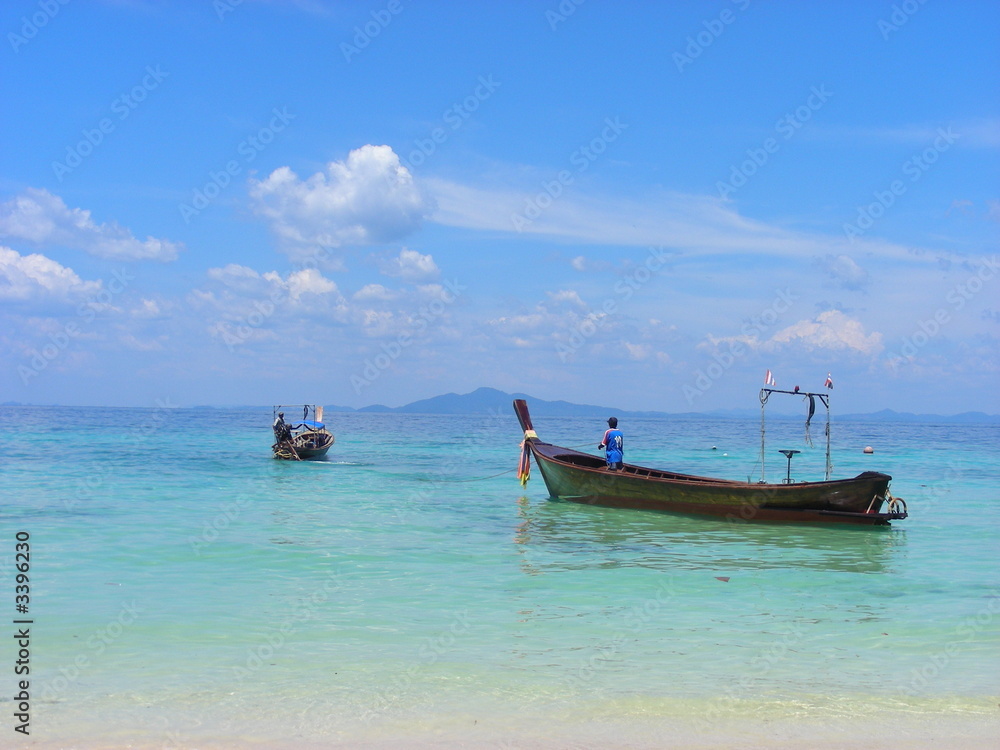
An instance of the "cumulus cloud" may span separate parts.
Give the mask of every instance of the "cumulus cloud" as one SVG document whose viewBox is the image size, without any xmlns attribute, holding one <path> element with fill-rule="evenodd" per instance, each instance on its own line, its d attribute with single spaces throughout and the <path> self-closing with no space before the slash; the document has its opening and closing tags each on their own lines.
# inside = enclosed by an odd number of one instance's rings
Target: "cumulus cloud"
<svg viewBox="0 0 1000 750">
<path fill-rule="evenodd" d="M 230 264 L 224 267 L 208 269 L 207 275 L 209 282 L 202 288 L 192 290 L 187 300 L 205 323 L 208 334 L 233 349 L 237 346 L 250 341 L 258 343 L 286 340 L 305 341 L 310 334 L 329 327 L 342 325 L 350 318 L 347 302 L 334 282 L 315 269 L 305 269 L 291 272 L 284 276 L 275 271 L 260 273 L 251 268 L 237 264 Z"/>
<path fill-rule="evenodd" d="M 367 301 L 376 300 L 385 302 L 394 299 L 397 295 L 381 284 L 367 284 L 359 290 L 353 295 L 353 299 L 359 301 Z"/>
<path fill-rule="evenodd" d="M 410 282 L 428 281 L 437 278 L 440 274 L 440 270 L 430 254 L 424 255 L 419 252 L 403 248 L 397 257 L 386 260 L 380 265 L 380 269 L 383 274 Z"/>
<path fill-rule="evenodd" d="M 556 304 L 565 303 L 576 307 L 585 308 L 586 305 L 577 292 L 573 290 L 560 290 L 556 292 L 548 292 L 547 294 L 551 301 Z"/>
<path fill-rule="evenodd" d="M 882 335 L 877 332 L 866 334 L 862 323 L 837 310 L 822 312 L 815 320 L 803 320 L 776 333 L 770 341 L 775 344 L 796 344 L 811 349 L 823 349 L 831 351 L 854 351 L 869 355 L 877 353 L 883 349 Z"/>
<path fill-rule="evenodd" d="M 9 248 L 0 246 L 0 299 L 15 301 L 27 301 L 43 299 L 70 302 L 98 293 L 103 285 L 98 281 L 84 281 L 71 269 L 40 254 L 31 254 L 24 256 Z"/>
<path fill-rule="evenodd" d="M 709 333 L 695 348 L 705 351 L 731 350 L 735 347 L 743 347 L 751 351 L 774 352 L 790 346 L 813 350 L 817 349 L 833 352 L 855 352 L 870 355 L 880 352 L 883 348 L 883 336 L 877 332 L 867 334 L 862 323 L 838 310 L 830 310 L 820 314 L 813 320 L 802 320 L 777 332 L 770 338 L 762 338 L 755 334 L 747 334 L 724 337 L 716 337 Z"/>
<path fill-rule="evenodd" d="M 261 274 L 253 269 L 237 264 L 230 264 L 221 268 L 212 268 L 207 271 L 207 277 L 222 286 L 221 293 L 232 298 L 265 298 L 279 301 L 285 299 L 297 302 L 306 295 L 327 296 L 339 303 L 344 301 L 335 282 L 325 277 L 316 269 L 305 269 L 292 272 L 283 278 L 277 271 L 271 271 Z"/>
<path fill-rule="evenodd" d="M 289 291 L 290 297 L 294 300 L 298 300 L 306 294 L 318 295 L 339 294 L 337 285 L 331 280 L 326 278 L 316 269 L 304 269 L 289 274 L 284 282 Z M 274 274 L 277 282 L 281 281 L 279 274 Z"/>
<path fill-rule="evenodd" d="M 633 360 L 640 361 L 647 359 L 653 351 L 651 346 L 647 344 L 634 344 L 627 341 L 622 341 L 622 346 L 626 351 L 629 358 Z"/>
<path fill-rule="evenodd" d="M 24 240 L 38 246 L 56 245 L 81 250 L 97 257 L 119 260 L 146 260 L 171 261 L 176 259 L 184 245 L 150 237 L 143 242 L 134 237 L 131 231 L 113 222 L 100 224 L 94 222 L 89 211 L 78 208 L 69 209 L 61 198 L 43 189 L 28 188 L 23 193 L 0 205 L 0 237 Z"/>
<path fill-rule="evenodd" d="M 377 244 L 401 239 L 418 228 L 429 206 L 409 171 L 401 165 L 398 157 L 389 146 L 366 145 L 349 153 L 345 162 L 330 162 L 325 170 L 303 180 L 288 167 L 280 167 L 262 181 L 250 180 L 250 193 L 256 213 L 268 220 L 277 236 L 292 247 L 311 246 L 336 247 Z"/>
</svg>

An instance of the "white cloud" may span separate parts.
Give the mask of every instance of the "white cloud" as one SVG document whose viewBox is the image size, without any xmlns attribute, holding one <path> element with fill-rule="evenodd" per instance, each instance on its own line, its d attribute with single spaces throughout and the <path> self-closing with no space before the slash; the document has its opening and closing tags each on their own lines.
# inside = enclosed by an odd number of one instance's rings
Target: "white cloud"
<svg viewBox="0 0 1000 750">
<path fill-rule="evenodd" d="M 381 273 L 391 277 L 401 278 L 405 281 L 412 282 L 426 281 L 437 278 L 440 274 L 440 270 L 430 254 L 424 255 L 416 251 L 403 248 L 397 257 L 386 260 L 380 264 Z"/>
<path fill-rule="evenodd" d="M 853 243 L 845 236 L 802 232 L 742 216 L 733 205 L 714 196 L 664 191 L 636 199 L 585 193 L 563 194 L 529 222 L 525 216 L 525 205 L 530 203 L 538 187 L 520 190 L 504 187 L 478 186 L 431 178 L 423 180 L 437 207 L 430 219 L 443 225 L 540 237 L 595 245 L 659 247 L 665 251 L 681 250 L 685 259 L 728 254 L 746 257 L 778 257 L 798 259 L 811 256 L 869 255 L 913 265 L 937 264 L 941 257 L 955 257 L 938 249 L 917 248 L 865 237 L 855 238 Z M 598 263 L 579 256 L 570 261 L 575 270 L 599 270 Z"/>
<path fill-rule="evenodd" d="M 331 304 L 336 307 L 342 306 L 345 301 L 335 282 L 325 277 L 317 269 L 305 269 L 291 272 L 284 277 L 274 270 L 261 274 L 253 269 L 236 264 L 229 264 L 225 267 L 208 269 L 207 276 L 222 288 L 215 290 L 195 290 L 192 294 L 192 301 L 241 311 L 249 304 L 255 303 L 266 306 L 290 303 L 294 306 L 300 306 L 304 297 L 309 294 L 323 301 L 317 306 L 311 301 L 308 306 L 324 307 Z"/>
<path fill-rule="evenodd" d="M 851 290 L 861 290 L 869 284 L 869 273 L 861 267 L 850 257 L 846 255 L 835 255 L 829 254 L 816 259 L 816 263 L 834 282 L 843 288 Z"/>
<path fill-rule="evenodd" d="M 877 332 L 866 334 L 862 323 L 837 310 L 822 312 L 815 320 L 803 320 L 778 332 L 771 338 L 770 343 L 777 344 L 791 344 L 803 346 L 809 349 L 823 349 L 833 351 L 855 351 L 869 355 L 879 353 L 883 347 L 881 334 Z"/>
<path fill-rule="evenodd" d="M 9 248 L 0 246 L 0 299 L 24 301 L 43 299 L 70 302 L 98 293 L 103 285 L 98 281 L 84 281 L 72 270 L 40 254 L 31 254 L 24 256 Z"/>
<path fill-rule="evenodd" d="M 645 344 L 634 344 L 626 341 L 622 341 L 622 345 L 625 349 L 630 359 L 640 361 L 647 359 L 652 352 L 652 346 Z"/>
<path fill-rule="evenodd" d="M 39 246 L 56 245 L 81 250 L 97 257 L 120 260 L 148 260 L 171 261 L 176 259 L 184 245 L 150 237 L 143 241 L 137 240 L 129 230 L 115 223 L 95 224 L 89 211 L 78 208 L 69 209 L 61 198 L 43 189 L 29 188 L 20 195 L 0 205 L 0 237 L 24 240 Z"/>
<path fill-rule="evenodd" d="M 993 118 L 973 118 L 968 120 L 951 121 L 944 125 L 938 122 L 905 125 L 893 127 L 854 127 L 816 126 L 812 133 L 812 137 L 823 137 L 855 143 L 859 141 L 880 142 L 918 147 L 926 147 L 931 145 L 944 134 L 958 146 L 968 148 L 978 148 L 993 149 L 1000 147 L 1000 120 Z"/>
<path fill-rule="evenodd" d="M 153 319 L 158 318 L 164 313 L 159 303 L 154 300 L 144 298 L 140 300 L 140 305 L 131 310 L 130 314 L 133 319 Z"/>
<path fill-rule="evenodd" d="M 162 342 L 167 337 L 160 337 L 160 339 L 140 339 L 131 333 L 127 333 L 120 336 L 120 341 L 123 346 L 130 350 L 143 352 L 154 351 L 160 351 L 164 348 Z"/>
<path fill-rule="evenodd" d="M 381 284 L 368 284 L 363 287 L 353 295 L 353 299 L 357 301 L 371 301 L 375 300 L 382 301 L 391 301 L 396 295 Z"/>
<path fill-rule="evenodd" d="M 412 176 L 389 146 L 366 145 L 350 152 L 345 162 L 330 162 L 325 170 L 302 181 L 288 166 L 278 168 L 262 181 L 250 180 L 250 193 L 256 212 L 267 219 L 278 237 L 293 248 L 307 246 L 335 247 L 377 244 L 401 239 L 419 227 L 428 205 Z"/>
<path fill-rule="evenodd" d="M 262 276 L 253 269 L 238 264 L 232 263 L 220 268 L 210 268 L 206 273 L 209 278 L 222 284 L 226 287 L 235 291 L 254 293 L 262 288 L 261 282 Z"/>
<path fill-rule="evenodd" d="M 316 269 L 305 269 L 290 273 L 284 282 L 293 300 L 298 300 L 306 294 L 318 295 L 337 294 L 339 289 L 334 282 L 326 278 Z"/>
<path fill-rule="evenodd" d="M 785 347 L 794 346 L 810 350 L 817 349 L 846 352 L 855 351 L 866 355 L 876 354 L 883 349 L 883 335 L 877 332 L 866 334 L 863 323 L 846 315 L 838 310 L 829 310 L 820 314 L 813 320 L 802 320 L 777 332 L 770 339 L 762 339 L 755 334 L 746 334 L 723 337 L 716 337 L 710 333 L 695 347 L 702 351 L 731 351 L 742 347 L 751 351 L 774 352 Z"/>
<path fill-rule="evenodd" d="M 534 313 L 504 316 L 486 321 L 488 325 L 510 332 L 535 330 L 547 321 L 547 313 L 541 312 Z"/>
<path fill-rule="evenodd" d="M 548 292 L 547 294 L 551 301 L 556 304 L 564 302 L 577 307 L 584 308 L 587 306 L 575 290 L 560 290 L 556 292 Z"/>
</svg>

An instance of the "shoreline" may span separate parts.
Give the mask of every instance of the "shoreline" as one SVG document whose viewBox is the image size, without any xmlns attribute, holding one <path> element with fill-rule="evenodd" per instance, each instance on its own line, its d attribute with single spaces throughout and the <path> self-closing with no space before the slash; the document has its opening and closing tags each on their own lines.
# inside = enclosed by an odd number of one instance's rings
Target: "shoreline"
<svg viewBox="0 0 1000 750">
<path fill-rule="evenodd" d="M 240 715 L 227 709 L 225 695 L 217 702 L 204 695 L 196 708 L 166 705 L 132 698 L 131 705 L 104 706 L 101 713 L 88 712 L 76 722 L 65 717 L 53 722 L 60 709 L 51 704 L 33 720 L 31 738 L 15 738 L 14 747 L 44 750 L 162 750 L 166 748 L 197 748 L 201 750 L 347 748 L 365 750 L 475 747 L 505 749 L 607 748 L 707 750 L 711 748 L 847 749 L 938 750 L 942 747 L 993 749 L 1000 734 L 1000 710 L 995 696 L 976 699 L 974 708 L 966 701 L 930 710 L 872 702 L 855 714 L 856 705 L 830 704 L 823 710 L 805 703 L 795 706 L 785 703 L 771 716 L 774 706 L 743 704 L 730 711 L 689 713 L 695 706 L 686 701 L 611 701 L 594 706 L 564 704 L 560 706 L 522 705 L 446 711 L 432 704 L 387 715 L 366 726 L 356 709 L 336 708 L 321 700 L 300 704 L 286 701 Z"/>
</svg>

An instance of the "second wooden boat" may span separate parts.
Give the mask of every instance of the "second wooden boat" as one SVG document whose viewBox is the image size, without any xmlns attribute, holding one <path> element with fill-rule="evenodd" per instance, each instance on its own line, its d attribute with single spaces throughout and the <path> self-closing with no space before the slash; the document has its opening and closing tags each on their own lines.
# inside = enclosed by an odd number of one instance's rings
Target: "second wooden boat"
<svg viewBox="0 0 1000 750">
<path fill-rule="evenodd" d="M 288 460 L 306 460 L 324 457 L 335 442 L 335 438 L 322 421 L 323 417 L 323 406 L 309 405 L 284 406 L 273 406 L 274 423 L 272 427 L 275 437 L 272 452 L 274 458 Z M 284 409 L 301 409 L 303 418 L 288 422 L 284 421 Z"/>
</svg>

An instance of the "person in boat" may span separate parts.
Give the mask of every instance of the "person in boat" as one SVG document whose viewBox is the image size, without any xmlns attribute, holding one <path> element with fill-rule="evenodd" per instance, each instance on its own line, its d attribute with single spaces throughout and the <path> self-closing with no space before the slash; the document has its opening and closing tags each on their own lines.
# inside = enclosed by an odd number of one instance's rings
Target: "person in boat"
<svg viewBox="0 0 1000 750">
<path fill-rule="evenodd" d="M 610 417 L 607 421 L 609 428 L 606 432 L 601 443 L 597 448 L 605 450 L 606 454 L 607 468 L 615 471 L 623 469 L 623 433 L 617 429 L 618 421 L 616 417 Z"/>
<path fill-rule="evenodd" d="M 279 445 L 292 439 L 291 427 L 284 421 L 284 413 L 280 411 L 272 426 L 276 442 Z"/>
</svg>

